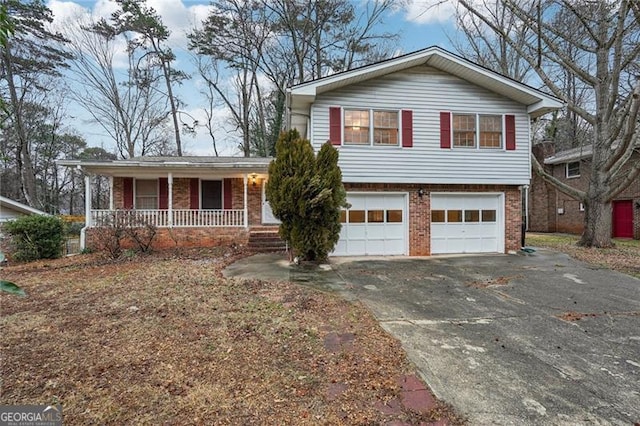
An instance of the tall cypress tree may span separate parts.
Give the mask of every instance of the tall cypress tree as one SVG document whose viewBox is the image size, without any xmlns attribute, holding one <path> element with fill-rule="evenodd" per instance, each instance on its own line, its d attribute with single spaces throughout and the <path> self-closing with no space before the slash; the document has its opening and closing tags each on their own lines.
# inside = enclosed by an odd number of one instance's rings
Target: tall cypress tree
<svg viewBox="0 0 640 426">
<path fill-rule="evenodd" d="M 280 226 L 280 236 L 288 242 L 296 254 L 309 261 L 324 260 L 333 249 L 339 238 L 340 226 L 340 208 L 346 205 L 346 196 L 341 179 L 341 172 L 338 166 L 338 152 L 329 144 L 324 144 L 316 158 L 309 140 L 302 140 L 295 129 L 281 134 L 276 146 L 276 158 L 269 166 L 269 180 L 266 188 L 267 196 L 274 214 L 282 222 Z"/>
</svg>

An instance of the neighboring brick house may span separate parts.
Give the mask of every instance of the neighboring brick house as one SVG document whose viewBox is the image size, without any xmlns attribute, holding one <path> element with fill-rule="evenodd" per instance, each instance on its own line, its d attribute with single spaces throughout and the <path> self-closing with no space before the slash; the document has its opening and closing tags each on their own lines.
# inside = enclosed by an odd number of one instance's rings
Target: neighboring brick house
<svg viewBox="0 0 640 426">
<path fill-rule="evenodd" d="M 530 183 L 530 120 L 562 107 L 561 101 L 538 90 L 493 72 L 437 47 L 423 50 L 295 86 L 287 90 L 288 124 L 310 140 L 316 151 L 328 140 L 340 150 L 339 163 L 351 208 L 343 212 L 341 236 L 333 255 L 426 255 L 445 253 L 509 252 L 520 248 L 522 199 L 521 188 Z M 159 245 L 207 245 L 232 241 L 245 242 L 252 230 L 277 223 L 263 194 L 269 159 L 258 158 L 181 157 L 177 158 L 149 158 L 104 162 L 62 161 L 64 165 L 82 168 L 87 173 L 109 176 L 112 182 L 110 210 L 98 211 L 87 205 L 87 232 L 117 211 L 131 209 L 138 215 L 154 222 L 161 230 Z"/>
<path fill-rule="evenodd" d="M 575 234 L 581 234 L 584 229 L 584 209 L 582 203 L 557 190 L 538 176 L 534 174 L 529 191 L 529 207 L 528 230 L 536 232 L 559 232 Z M 576 148 L 555 153 L 553 142 L 544 142 L 533 146 L 533 153 L 549 173 L 564 182 L 580 190 L 586 190 L 591 170 L 591 147 Z M 626 189 L 616 197 L 612 204 L 612 236 L 618 238 L 631 238 L 640 239 L 640 176 Z M 640 160 L 640 154 L 635 153 L 627 164 L 634 164 Z"/>
</svg>

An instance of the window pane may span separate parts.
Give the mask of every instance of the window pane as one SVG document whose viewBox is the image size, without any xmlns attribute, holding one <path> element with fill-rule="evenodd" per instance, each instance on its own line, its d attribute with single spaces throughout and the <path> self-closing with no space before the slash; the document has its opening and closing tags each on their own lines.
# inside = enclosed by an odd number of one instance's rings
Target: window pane
<svg viewBox="0 0 640 426">
<path fill-rule="evenodd" d="M 402 210 L 387 210 L 387 222 L 390 223 L 401 223 L 403 220 L 403 214 Z"/>
<path fill-rule="evenodd" d="M 431 220 L 432 222 L 441 223 L 445 222 L 445 211 L 443 210 L 432 210 L 431 213 Z"/>
<path fill-rule="evenodd" d="M 476 130 L 475 115 L 468 114 L 464 115 L 458 114 L 453 114 L 453 143 L 455 147 L 475 147 L 475 138 Z"/>
<path fill-rule="evenodd" d="M 575 177 L 580 176 L 580 162 L 572 162 L 567 164 L 567 177 Z"/>
<path fill-rule="evenodd" d="M 202 209 L 210 210 L 214 210 L 222 209 L 222 181 L 217 180 L 215 181 L 207 181 L 203 180 L 201 183 L 201 201 Z"/>
<path fill-rule="evenodd" d="M 369 210 L 367 213 L 367 221 L 370 223 L 380 223 L 384 222 L 384 211 L 382 210 Z"/>
<path fill-rule="evenodd" d="M 498 115 L 482 115 L 479 117 L 480 135 L 480 147 L 485 148 L 501 148 L 502 130 L 502 117 Z"/>
<path fill-rule="evenodd" d="M 374 111 L 374 128 L 393 128 L 398 129 L 398 113 L 394 111 Z"/>
<path fill-rule="evenodd" d="M 480 220 L 480 214 L 479 210 L 466 210 L 464 213 L 464 221 L 467 222 L 479 222 Z"/>
<path fill-rule="evenodd" d="M 496 220 L 496 210 L 482 210 L 482 222 L 495 222 Z"/>
<path fill-rule="evenodd" d="M 369 110 L 345 110 L 344 115 L 344 140 L 345 144 L 369 144 L 369 129 L 370 127 Z"/>
<path fill-rule="evenodd" d="M 447 213 L 447 222 L 451 223 L 452 222 L 462 222 L 462 211 L 460 210 L 448 210 Z"/>
<path fill-rule="evenodd" d="M 135 183 L 136 185 L 136 189 L 135 209 L 158 209 L 158 180 L 146 180 L 136 179 Z"/>
<path fill-rule="evenodd" d="M 340 213 L 340 223 L 346 223 L 347 211 L 345 210 L 341 210 Z"/>
<path fill-rule="evenodd" d="M 374 129 L 374 144 L 381 145 L 398 145 L 398 129 Z"/>
<path fill-rule="evenodd" d="M 365 211 L 363 210 L 350 210 L 349 213 L 349 223 L 364 223 L 365 221 Z"/>
</svg>

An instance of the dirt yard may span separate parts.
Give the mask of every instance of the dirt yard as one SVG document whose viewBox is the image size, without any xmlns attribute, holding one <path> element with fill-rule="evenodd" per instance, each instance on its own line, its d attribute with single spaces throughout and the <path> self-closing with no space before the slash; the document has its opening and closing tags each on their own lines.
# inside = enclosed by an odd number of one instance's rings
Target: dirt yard
<svg viewBox="0 0 640 426">
<path fill-rule="evenodd" d="M 548 248 L 554 250 L 564 252 L 577 259 L 591 264 L 597 266 L 607 268 L 621 272 L 640 278 L 640 240 L 614 240 L 615 247 L 607 249 L 590 248 L 580 247 L 575 244 L 579 241 L 579 236 L 563 234 L 549 234 L 527 233 L 526 240 L 527 246 Z"/>
<path fill-rule="evenodd" d="M 221 278 L 220 269 L 242 253 L 220 250 L 198 250 L 180 253 L 168 252 L 116 262 L 106 260 L 97 255 L 80 255 L 58 260 L 3 267 L 0 276 L 25 288 L 28 298 L 0 293 L 0 370 L 0 399 L 3 404 L 30 404 L 62 403 L 65 424 L 355 424 L 459 424 L 463 422 L 441 401 L 416 410 L 403 401 L 408 394 L 405 384 L 415 373 L 398 342 L 386 334 L 363 306 L 289 283 L 243 282 Z"/>
</svg>

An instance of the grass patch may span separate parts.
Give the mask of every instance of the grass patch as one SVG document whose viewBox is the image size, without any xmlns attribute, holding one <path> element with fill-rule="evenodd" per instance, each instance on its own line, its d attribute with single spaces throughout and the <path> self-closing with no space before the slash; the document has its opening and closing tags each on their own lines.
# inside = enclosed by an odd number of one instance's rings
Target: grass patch
<svg viewBox="0 0 640 426">
<path fill-rule="evenodd" d="M 415 373 L 398 341 L 387 335 L 362 305 L 350 303 L 335 296 L 288 283 L 226 280 L 219 271 L 234 257 L 227 252 L 201 251 L 175 254 L 162 253 L 118 262 L 105 261 L 96 254 L 4 267 L 1 274 L 27 290 L 27 299 L 0 293 L 0 314 L 2 370 L 0 396 L 4 404 L 62 403 L 65 424 L 344 424 L 383 424 L 394 421 L 415 424 L 443 419 L 454 425 L 462 421 L 442 402 L 429 412 L 414 412 L 404 408 L 387 415 L 378 407 L 401 396 L 400 376 Z M 350 337 L 342 350 L 327 349 L 327 339 L 337 335 Z M 340 392 L 330 392 L 338 383 Z"/>
<path fill-rule="evenodd" d="M 640 240 L 631 240 L 615 239 L 613 248 L 600 249 L 598 248 L 588 248 L 576 246 L 581 237 L 575 235 L 561 234 L 551 234 L 527 233 L 526 238 L 526 246 L 541 247 L 564 252 L 577 259 L 599 267 L 607 268 L 621 272 L 640 278 Z"/>
</svg>

